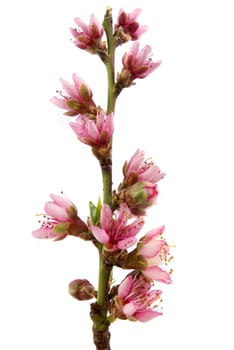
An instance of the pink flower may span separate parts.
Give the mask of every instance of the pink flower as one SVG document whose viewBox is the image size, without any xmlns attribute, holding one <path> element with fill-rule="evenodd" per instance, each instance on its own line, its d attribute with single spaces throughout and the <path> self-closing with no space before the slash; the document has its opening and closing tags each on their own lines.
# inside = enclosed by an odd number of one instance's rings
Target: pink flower
<svg viewBox="0 0 234 350">
<path fill-rule="evenodd" d="M 114 219 L 112 212 L 110 208 L 107 204 L 103 204 L 100 221 L 101 227 L 95 226 L 91 226 L 91 230 L 96 239 L 103 244 L 106 250 L 113 251 L 119 250 L 126 249 L 136 243 L 136 235 L 141 229 L 145 221 L 141 218 L 136 219 L 131 223 L 127 225 L 128 220 L 131 216 L 131 212 L 125 203 L 120 205 L 120 208 Z"/>
<path fill-rule="evenodd" d="M 62 79 L 60 79 L 65 93 L 59 91 L 59 93 L 62 98 L 59 98 L 55 96 L 50 101 L 62 109 L 68 110 L 63 114 L 70 116 L 74 116 L 80 113 L 96 114 L 96 106 L 92 98 L 92 91 L 85 82 L 74 73 L 72 76 L 74 84 L 73 85 Z"/>
<path fill-rule="evenodd" d="M 79 115 L 76 120 L 76 122 L 71 122 L 70 125 L 72 129 L 75 133 L 81 142 L 96 148 L 103 146 L 108 146 L 113 133 L 114 128 L 113 117 L 114 119 L 113 113 L 106 115 L 102 110 L 97 114 L 96 121 L 90 120 L 87 116 L 83 115 Z"/>
<path fill-rule="evenodd" d="M 139 255 L 143 256 L 147 264 L 147 269 L 142 270 L 142 274 L 147 278 L 151 280 L 155 280 L 159 282 L 163 282 L 168 284 L 172 282 L 170 275 L 167 271 L 165 271 L 158 266 L 163 264 L 167 265 L 171 261 L 172 257 L 170 256 L 168 243 L 163 239 L 161 239 L 162 235 L 164 231 L 164 226 L 154 229 L 146 234 L 143 238 L 141 238 L 137 246 L 137 250 Z"/>
<path fill-rule="evenodd" d="M 129 162 L 126 162 L 123 169 L 124 177 L 124 183 L 127 185 L 131 185 L 136 182 L 139 181 L 145 181 L 150 182 L 155 184 L 165 176 L 165 173 L 162 173 L 157 165 L 154 165 L 153 161 L 145 159 L 145 155 L 144 151 L 141 151 L 138 149 L 131 158 Z"/>
<path fill-rule="evenodd" d="M 158 194 L 157 185 L 150 182 L 143 181 L 141 182 L 137 182 L 133 185 L 129 186 L 118 194 L 119 201 L 123 200 L 122 201 L 126 202 L 132 213 L 132 214 L 137 215 L 145 215 L 146 213 L 146 209 L 156 203 L 157 198 Z"/>
<path fill-rule="evenodd" d="M 123 67 L 122 72 L 126 71 L 130 74 L 130 78 L 128 78 L 132 81 L 137 78 L 141 78 L 140 79 L 144 78 L 154 71 L 161 63 L 161 61 L 155 62 L 154 63 L 150 57 L 151 51 L 151 47 L 148 45 L 144 46 L 139 52 L 139 42 L 137 41 L 132 44 L 132 45 L 128 53 L 125 53 L 122 59 Z M 121 77 L 121 72 L 120 75 Z"/>
<path fill-rule="evenodd" d="M 162 314 L 162 313 L 154 310 L 157 305 L 152 305 L 155 301 L 159 300 L 162 292 L 159 290 L 151 290 L 152 283 L 144 278 L 141 274 L 137 273 L 132 273 L 126 277 L 118 287 L 118 294 L 114 301 L 113 310 L 114 315 L 122 319 L 126 318 L 133 321 L 138 321 L 145 322 L 150 320 Z"/>
<path fill-rule="evenodd" d="M 125 34 L 129 36 L 129 40 L 137 40 L 140 36 L 142 34 L 146 32 L 148 28 L 148 26 L 140 26 L 140 25 L 136 20 L 142 10 L 139 8 L 137 8 L 128 14 L 122 9 L 120 9 L 115 27 L 115 31 L 116 30 L 120 27 L 122 28 Z"/>
<path fill-rule="evenodd" d="M 35 238 L 42 238 L 40 239 L 49 238 L 55 238 L 55 240 L 60 240 L 64 238 L 69 234 L 76 236 L 79 236 L 80 233 L 89 231 L 86 225 L 77 215 L 77 210 L 75 206 L 68 198 L 60 196 L 54 194 L 50 194 L 53 201 L 46 202 L 44 209 L 46 214 L 41 214 L 42 218 L 39 222 L 41 223 L 41 227 L 38 229 L 33 231 L 32 233 Z"/>
<path fill-rule="evenodd" d="M 117 203 L 126 202 L 131 211 L 135 215 L 145 215 L 147 208 L 156 203 L 158 192 L 156 183 L 163 178 L 165 174 L 161 172 L 158 166 L 154 165 L 153 161 L 145 159 L 145 155 L 144 152 L 138 149 L 131 158 L 129 162 L 125 162 L 123 169 L 124 178 L 123 182 L 119 185 L 118 189 L 117 198 Z"/>
<path fill-rule="evenodd" d="M 52 238 L 61 239 L 66 238 L 67 232 L 62 232 L 56 233 L 54 230 L 58 224 L 64 223 L 69 222 L 67 223 L 73 222 L 74 217 L 77 215 L 77 210 L 74 205 L 68 198 L 52 194 L 50 195 L 53 201 L 47 202 L 44 208 L 46 214 L 42 214 L 43 220 L 41 220 L 42 224 L 40 228 L 36 230 L 32 233 L 35 238 Z"/>
<path fill-rule="evenodd" d="M 91 15 L 90 18 L 90 22 L 88 25 L 83 22 L 80 18 L 75 18 L 75 23 L 77 24 L 78 28 L 79 29 L 75 29 L 71 28 L 71 32 L 75 39 L 73 42 L 75 45 L 81 49 L 87 50 L 92 53 L 98 53 L 98 51 L 101 51 L 105 50 L 106 46 L 104 42 L 101 39 L 103 35 L 104 31 L 102 27 L 97 18 L 93 15 Z"/>
</svg>

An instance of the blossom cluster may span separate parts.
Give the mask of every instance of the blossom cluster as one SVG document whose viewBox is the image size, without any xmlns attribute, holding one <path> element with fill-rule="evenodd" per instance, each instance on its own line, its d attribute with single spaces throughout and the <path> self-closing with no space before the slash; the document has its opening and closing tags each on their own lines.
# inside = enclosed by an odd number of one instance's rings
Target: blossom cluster
<svg viewBox="0 0 234 350">
<path fill-rule="evenodd" d="M 137 150 L 123 168 L 124 177 L 119 187 L 119 195 L 121 202 L 114 211 L 109 205 L 104 203 L 100 210 L 99 220 L 94 224 L 95 219 L 89 218 L 86 223 L 78 217 L 76 206 L 68 199 L 58 195 L 50 194 L 53 201 L 46 203 L 41 227 L 33 232 L 35 238 L 53 238 L 58 241 L 69 235 L 73 235 L 102 244 L 105 255 L 112 263 L 115 256 L 119 256 L 117 265 L 126 268 L 130 267 L 134 269 L 119 286 L 118 291 L 111 303 L 111 314 L 120 318 L 127 318 L 131 320 L 147 321 L 162 314 L 155 310 L 155 304 L 162 292 L 158 290 L 154 291 L 150 290 L 155 281 L 168 284 L 172 283 L 171 276 L 172 269 L 168 269 L 168 265 L 173 258 L 170 254 L 169 245 L 163 237 L 164 231 L 164 226 L 154 228 L 139 239 L 137 237 L 144 225 L 145 221 L 146 208 L 154 204 L 158 193 L 157 182 L 165 176 L 153 162 L 145 159 L 143 151 Z M 120 194 L 127 191 L 130 194 L 126 197 Z M 135 250 L 127 250 L 135 245 Z M 134 214 L 137 207 L 138 215 Z M 137 192 L 143 192 L 139 196 Z"/>
<path fill-rule="evenodd" d="M 159 308 L 162 290 L 152 288 L 155 282 L 170 284 L 172 269 L 168 269 L 168 265 L 172 259 L 170 252 L 169 245 L 163 236 L 164 232 L 164 226 L 157 227 L 139 237 L 144 227 L 148 208 L 156 203 L 159 191 L 158 182 L 163 179 L 165 175 L 151 158 L 146 158 L 144 151 L 137 149 L 130 159 L 123 164 L 123 177 L 117 189 L 113 190 L 111 202 L 99 202 L 96 207 L 91 201 L 89 217 L 84 220 L 79 217 L 77 207 L 64 195 L 51 194 L 52 201 L 46 202 L 40 221 L 41 227 L 33 231 L 33 236 L 37 238 L 61 240 L 71 235 L 90 241 L 101 250 L 107 264 L 131 270 L 120 284 L 111 288 L 109 301 L 109 317 L 113 319 L 117 318 L 143 322 L 148 321 L 162 314 Z M 65 110 L 64 115 L 77 118 L 68 123 L 80 142 L 91 147 L 93 153 L 102 166 L 107 164 L 111 158 L 112 140 L 114 129 L 114 109 L 106 111 L 94 102 L 92 90 L 85 81 L 73 73 L 73 84 L 61 78 L 62 90 L 50 100 L 57 106 Z M 129 51 L 122 56 L 122 69 L 116 76 L 113 86 L 113 95 L 116 100 L 123 89 L 132 86 L 137 79 L 143 79 L 153 72 L 160 65 L 161 61 L 153 62 L 151 56 L 151 47 L 147 45 L 140 49 L 139 38 L 147 30 L 147 26 L 141 26 L 136 19 L 142 10 L 136 9 L 130 13 L 120 9 L 116 22 L 113 27 L 113 43 L 115 48 L 129 41 L 133 41 Z M 95 16 L 91 15 L 89 24 L 85 24 L 80 18 L 75 18 L 76 28 L 71 28 L 74 45 L 80 49 L 98 55 L 105 64 L 108 58 L 108 46 L 104 38 L 104 28 Z M 79 300 L 87 300 L 96 296 L 97 292 L 88 280 L 77 279 L 70 284 L 69 289 L 71 294 Z"/>
</svg>

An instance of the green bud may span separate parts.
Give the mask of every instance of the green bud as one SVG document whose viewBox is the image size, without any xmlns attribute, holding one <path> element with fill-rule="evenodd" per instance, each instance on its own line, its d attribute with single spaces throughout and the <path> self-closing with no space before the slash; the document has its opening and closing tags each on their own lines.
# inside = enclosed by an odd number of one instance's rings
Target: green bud
<svg viewBox="0 0 234 350">
<path fill-rule="evenodd" d="M 141 182 L 137 182 L 139 183 L 134 184 L 128 189 L 128 193 L 131 198 L 132 204 L 144 203 L 146 201 L 147 197 L 147 192 L 145 191 L 144 184 Z"/>
<path fill-rule="evenodd" d="M 97 293 L 93 285 L 86 279 L 77 279 L 69 283 L 69 285 L 68 290 L 70 294 L 70 295 L 79 300 L 88 300 L 93 298 L 97 296 Z"/>
</svg>

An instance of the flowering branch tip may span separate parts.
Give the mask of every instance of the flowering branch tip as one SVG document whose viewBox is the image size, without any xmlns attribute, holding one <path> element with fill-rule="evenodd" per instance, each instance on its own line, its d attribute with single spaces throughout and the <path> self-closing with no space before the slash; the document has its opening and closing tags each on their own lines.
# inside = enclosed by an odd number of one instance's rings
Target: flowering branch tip
<svg viewBox="0 0 234 350">
<path fill-rule="evenodd" d="M 114 22 L 111 7 L 107 7 L 102 24 L 94 14 L 90 15 L 89 23 L 85 23 L 80 17 L 75 17 L 75 27 L 70 28 L 73 43 L 78 49 L 99 57 L 106 68 L 107 80 L 107 100 L 106 109 L 94 101 L 93 92 L 87 83 L 75 73 L 72 74 L 72 83 L 60 77 L 61 89 L 49 100 L 63 111 L 66 117 L 77 117 L 69 121 L 69 126 L 80 142 L 89 147 L 99 164 L 102 177 L 102 195 L 96 205 L 90 200 L 88 215 L 85 220 L 81 219 L 74 203 L 64 195 L 51 194 L 44 207 L 44 213 L 38 214 L 40 227 L 32 232 L 33 237 L 41 239 L 51 239 L 59 241 L 72 236 L 91 242 L 97 251 L 99 258 L 97 289 L 86 278 L 76 279 L 69 283 L 68 292 L 75 299 L 81 301 L 94 299 L 90 306 L 90 317 L 93 324 L 93 342 L 97 350 L 110 350 L 110 326 L 116 319 L 133 321 L 146 322 L 162 315 L 162 291 L 155 284 L 171 284 L 173 271 L 171 264 L 173 257 L 170 252 L 171 247 L 164 237 L 165 225 L 154 228 L 143 235 L 141 234 L 147 218 L 148 209 L 156 204 L 159 193 L 159 182 L 166 176 L 151 158 L 146 158 L 144 151 L 137 149 L 130 159 L 124 162 L 122 179 L 117 188 L 113 188 L 112 167 L 113 142 L 116 120 L 115 106 L 120 93 L 126 88 L 136 84 L 136 80 L 146 78 L 161 65 L 161 60 L 153 61 L 151 45 L 140 46 L 140 38 L 148 29 L 148 25 L 141 25 L 138 18 L 142 10 L 138 7 L 128 13 L 121 8 Z M 130 41 L 132 42 L 129 50 L 125 52 L 122 58 L 122 67 L 116 75 L 115 65 L 117 48 Z M 115 284 L 113 272 L 116 267 L 129 271 L 121 283 Z M 79 166 L 78 172 L 86 167 L 78 161 L 73 162 Z M 96 170 L 94 170 L 92 181 L 96 181 Z M 135 118 L 133 126 L 136 131 L 137 122 Z M 83 264 L 88 257 L 83 255 Z M 99 84 L 101 90 L 101 80 Z"/>
</svg>

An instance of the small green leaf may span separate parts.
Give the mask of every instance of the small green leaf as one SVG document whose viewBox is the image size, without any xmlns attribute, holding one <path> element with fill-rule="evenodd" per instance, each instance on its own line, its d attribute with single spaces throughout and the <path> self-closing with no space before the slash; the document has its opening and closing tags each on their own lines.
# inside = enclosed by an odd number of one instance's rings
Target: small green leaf
<svg viewBox="0 0 234 350">
<path fill-rule="evenodd" d="M 99 196 L 98 202 L 96 207 L 91 200 L 89 203 L 90 212 L 90 216 L 92 225 L 98 225 L 100 221 L 100 217 L 102 206 L 101 200 Z"/>
</svg>

